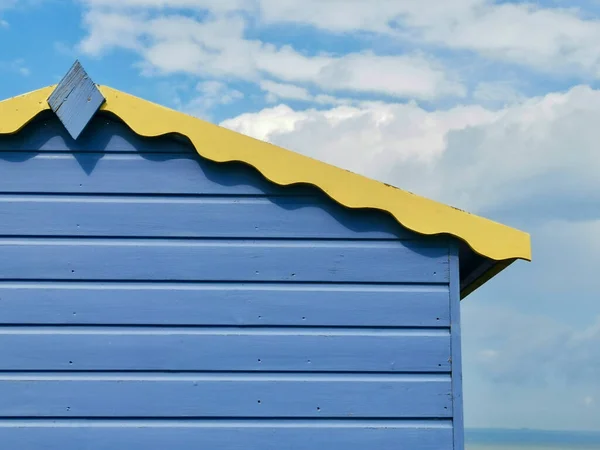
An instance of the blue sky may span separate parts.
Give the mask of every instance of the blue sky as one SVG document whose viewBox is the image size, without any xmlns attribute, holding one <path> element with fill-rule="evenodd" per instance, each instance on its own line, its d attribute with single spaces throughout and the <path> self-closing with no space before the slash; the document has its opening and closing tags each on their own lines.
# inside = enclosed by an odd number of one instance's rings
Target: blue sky
<svg viewBox="0 0 600 450">
<path fill-rule="evenodd" d="M 78 57 L 97 83 L 109 85 L 366 175 L 526 230 L 532 234 L 534 264 L 518 263 L 468 298 L 463 304 L 466 426 L 600 430 L 600 276 L 600 146 L 600 1 L 548 1 L 535 3 L 483 0 L 168 0 L 0 0 L 0 99 L 56 83 Z"/>
</svg>

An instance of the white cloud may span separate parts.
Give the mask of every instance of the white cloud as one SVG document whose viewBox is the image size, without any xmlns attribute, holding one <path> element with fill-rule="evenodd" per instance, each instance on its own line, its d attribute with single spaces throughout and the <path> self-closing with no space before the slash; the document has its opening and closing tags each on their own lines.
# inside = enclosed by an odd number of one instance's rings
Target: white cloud
<svg viewBox="0 0 600 450">
<path fill-rule="evenodd" d="M 489 0 L 453 0 L 442 2 L 435 0 L 381 0 L 370 2 L 359 0 L 333 0 L 324 2 L 320 0 L 261 0 L 262 13 L 265 20 L 273 22 L 302 22 L 335 32 L 348 32 L 364 30 L 394 35 L 416 43 L 425 42 L 448 48 L 472 50 L 490 57 L 547 70 L 576 70 L 599 76 L 600 52 L 597 43 L 600 39 L 600 21 L 583 17 L 577 9 L 553 8 L 537 6 L 532 3 L 499 3 Z"/>
<path fill-rule="evenodd" d="M 137 28 L 143 21 L 143 17 L 130 17 L 124 14 L 91 11 L 84 16 L 84 23 L 90 30 L 89 35 L 80 43 L 80 48 L 85 54 L 96 56 L 101 56 L 104 51 L 114 48 L 124 48 L 132 50 L 141 50 L 141 46 L 137 43 L 138 33 Z"/>
<path fill-rule="evenodd" d="M 171 86 L 173 92 L 175 97 L 174 101 L 178 109 L 186 113 L 202 118 L 206 120 L 210 120 L 210 113 L 212 108 L 219 105 L 229 105 L 244 98 L 244 94 L 238 90 L 230 88 L 226 83 L 215 80 L 207 80 L 196 84 L 195 93 L 190 96 L 185 96 L 186 100 L 182 100 L 181 96 L 179 96 L 177 87 Z"/>
<path fill-rule="evenodd" d="M 302 0 L 232 0 L 215 2 L 208 0 L 84 0 L 93 12 L 110 9 L 120 15 L 145 10 L 160 11 L 164 13 L 178 9 L 207 10 L 219 16 L 242 12 L 253 15 L 266 24 L 294 22 L 308 24 L 335 33 L 370 32 L 389 35 L 396 39 L 419 45 L 424 43 L 442 48 L 474 51 L 487 57 L 520 64 L 543 70 L 578 72 L 593 76 L 600 76 L 600 21 L 586 17 L 577 9 L 553 8 L 538 6 L 531 3 L 497 3 L 491 0 L 450 0 L 442 3 L 437 0 Z M 109 35 L 93 39 L 111 41 Z"/>
<path fill-rule="evenodd" d="M 7 21 L 0 18 L 0 28 L 9 28 L 10 25 L 9 24 Z"/>
<path fill-rule="evenodd" d="M 247 0 L 219 0 L 218 2 L 213 0 L 79 0 L 83 3 L 89 6 L 103 8 L 109 7 L 113 9 L 122 9 L 122 10 L 143 8 L 148 9 L 180 9 L 203 10 L 207 9 L 217 12 L 226 12 L 246 10 L 252 9 L 252 2 Z"/>
<path fill-rule="evenodd" d="M 526 100 L 526 97 L 521 93 L 517 89 L 513 83 L 509 81 L 496 81 L 494 82 L 481 82 L 476 85 L 473 91 L 473 97 L 479 104 L 507 106 Z"/>
<path fill-rule="evenodd" d="M 338 56 L 326 55 L 304 55 L 289 46 L 278 46 L 244 38 L 246 21 L 240 16 L 221 16 L 200 21 L 179 15 L 170 14 L 152 18 L 143 13 L 114 10 L 110 12 L 91 10 L 84 18 L 90 34 L 81 42 L 81 51 L 91 55 L 100 55 L 113 48 L 123 48 L 137 52 L 143 59 L 146 72 L 163 74 L 186 73 L 201 76 L 219 76 L 239 78 L 258 82 L 266 76 L 276 79 L 285 84 L 294 83 L 305 83 L 330 92 L 358 91 L 384 94 L 394 96 L 430 99 L 446 96 L 465 96 L 465 88 L 450 76 L 440 64 L 425 56 L 416 54 L 393 56 L 382 56 L 369 51 Z"/>
<path fill-rule="evenodd" d="M 600 136 L 600 129 L 595 125 L 600 114 L 600 91 L 584 86 L 578 86 L 564 93 L 556 93 L 528 100 L 520 104 L 504 109 L 495 121 L 462 133 L 451 133 L 448 137 L 448 148 L 440 162 L 443 172 L 444 196 L 448 198 L 460 198 L 464 205 L 474 209 L 481 209 L 491 204 L 513 208 L 525 208 L 521 212 L 525 213 L 533 202 L 540 217 L 573 216 L 575 207 L 600 201 L 600 180 L 597 176 L 600 166 L 596 145 Z M 460 171 L 461 177 L 455 176 Z"/>
<path fill-rule="evenodd" d="M 340 98 L 322 94 L 316 95 L 311 94 L 309 90 L 303 87 L 291 84 L 279 83 L 269 80 L 262 80 L 259 85 L 261 89 L 267 93 L 266 98 L 267 102 L 274 103 L 282 99 L 294 100 L 299 101 L 308 102 L 326 105 L 349 105 L 357 102 L 349 99 Z"/>
<path fill-rule="evenodd" d="M 260 0 L 262 17 L 265 21 L 273 23 L 282 22 L 297 22 L 309 24 L 325 29 L 340 32 L 349 32 L 362 30 L 393 34 L 399 33 L 394 25 L 400 20 L 416 16 L 426 18 L 431 21 L 435 18 L 455 17 L 467 12 L 473 1 L 453 0 L 441 3 L 436 0 L 375 0 L 371 2 L 366 2 L 362 0 L 331 0 L 327 1 L 313 0 L 302 1 L 294 0 Z"/>
<path fill-rule="evenodd" d="M 411 189 L 433 193 L 431 184 L 423 174 L 433 170 L 433 163 L 445 151 L 447 135 L 452 130 L 460 130 L 482 123 L 488 123 L 494 120 L 498 114 L 476 106 L 453 108 L 447 111 L 428 112 L 413 103 L 401 104 L 364 103 L 356 106 L 340 106 L 327 110 L 317 110 L 295 111 L 283 105 L 256 113 L 250 113 L 222 122 L 224 126 L 260 139 L 267 140 L 291 149 L 365 175 Z"/>
<path fill-rule="evenodd" d="M 281 98 L 286 99 L 308 101 L 312 100 L 313 97 L 307 89 L 298 86 L 274 82 L 269 80 L 264 80 L 260 82 L 260 88 L 268 93 L 267 98 L 269 102 L 274 102 Z"/>
<path fill-rule="evenodd" d="M 600 52 L 597 43 L 600 38 L 600 20 L 586 20 L 578 16 L 576 11 L 572 10 L 544 8 L 525 3 L 515 4 L 505 3 L 497 5 L 482 1 L 463 16 L 454 18 L 453 23 L 449 20 L 432 22 L 423 27 L 423 38 L 431 42 L 459 49 L 466 49 L 476 51 L 490 57 L 531 66 L 541 69 L 564 71 L 569 70 L 583 71 L 595 76 L 599 75 Z"/>
<path fill-rule="evenodd" d="M 253 137 L 264 140 L 269 140 L 268 138 L 274 134 L 280 134 L 293 133 L 297 123 L 306 119 L 306 114 L 303 112 L 297 112 L 285 105 L 280 105 L 273 108 L 262 110 L 258 115 L 251 113 L 247 113 L 230 120 L 225 121 L 221 125 L 234 130 Z"/>
<path fill-rule="evenodd" d="M 209 80 L 200 83 L 196 86 L 198 91 L 208 98 L 213 98 L 220 104 L 229 104 L 244 97 L 243 93 L 237 90 L 229 89 L 226 84 L 220 81 L 213 80 Z"/>
<path fill-rule="evenodd" d="M 223 122 L 224 126 L 270 141 L 374 178 L 474 211 L 496 211 L 504 209 L 547 218 L 573 215 L 579 206 L 578 214 L 593 213 L 593 205 L 600 203 L 600 160 L 596 146 L 600 138 L 600 128 L 595 125 L 600 114 L 600 92 L 580 85 L 564 93 L 556 93 L 524 101 L 497 111 L 489 110 L 479 106 L 454 107 L 446 110 L 426 111 L 413 103 L 399 104 L 366 103 L 351 107 L 338 107 L 323 111 L 312 110 L 296 111 L 283 107 L 240 116 Z M 279 120 L 273 122 L 275 112 Z"/>
</svg>

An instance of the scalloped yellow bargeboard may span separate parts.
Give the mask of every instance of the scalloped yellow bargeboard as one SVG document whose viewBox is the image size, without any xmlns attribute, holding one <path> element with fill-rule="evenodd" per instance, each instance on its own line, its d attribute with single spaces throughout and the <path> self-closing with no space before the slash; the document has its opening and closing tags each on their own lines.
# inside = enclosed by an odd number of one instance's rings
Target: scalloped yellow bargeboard
<svg viewBox="0 0 600 450">
<path fill-rule="evenodd" d="M 428 235 L 448 234 L 462 240 L 476 253 L 498 263 L 472 283 L 462 296 L 475 289 L 515 260 L 531 260 L 530 235 L 524 232 L 428 199 L 259 140 L 241 134 L 105 86 L 97 86 L 106 100 L 100 109 L 114 114 L 126 123 L 133 131 L 142 136 L 151 137 L 177 133 L 188 138 L 200 156 L 215 162 L 239 161 L 251 165 L 270 181 L 279 185 L 290 185 L 300 183 L 311 184 L 320 189 L 335 201 L 349 208 L 370 208 L 388 212 L 403 226 L 417 233 Z M 41 112 L 50 109 L 47 100 L 55 87 L 54 85 L 0 102 L 0 134 L 16 133 Z"/>
</svg>

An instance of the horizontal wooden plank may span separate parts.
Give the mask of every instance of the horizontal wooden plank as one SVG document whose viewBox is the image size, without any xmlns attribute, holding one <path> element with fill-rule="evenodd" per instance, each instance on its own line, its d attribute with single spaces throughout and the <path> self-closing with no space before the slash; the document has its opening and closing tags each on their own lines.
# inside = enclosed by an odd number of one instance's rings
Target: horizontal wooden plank
<svg viewBox="0 0 600 450">
<path fill-rule="evenodd" d="M 418 235 L 400 227 L 389 216 L 382 220 L 382 215 L 347 209 L 334 203 L 308 197 L 263 197 L 257 198 L 235 197 L 177 197 L 45 196 L 0 196 L 0 236 L 71 236 L 184 237 L 298 238 L 363 239 L 377 238 L 382 239 L 421 239 Z"/>
<path fill-rule="evenodd" d="M 188 329 L 143 327 L 139 328 L 59 327 L 0 327 L 0 370 L 113 370 L 148 371 L 154 370 L 183 371 L 316 371 L 411 372 L 446 372 L 450 370 L 450 334 L 442 331 L 407 331 L 312 329 L 222 329 Z"/>
<path fill-rule="evenodd" d="M 156 376 L 152 378 L 129 376 L 92 376 L 76 374 L 51 377 L 19 375 L 0 378 L 0 417 L 131 417 L 135 418 L 156 417 L 182 418 L 187 417 L 216 417 L 345 418 L 446 418 L 451 416 L 451 385 L 449 377 L 415 376 L 411 378 L 374 377 L 304 376 L 285 377 L 274 375 L 258 377 L 248 375 L 235 377 L 225 374 L 221 376 Z"/>
<path fill-rule="evenodd" d="M 72 139 L 64 126 L 52 113 L 30 123 L 20 133 L 9 135 L 0 135 L 0 151 L 25 151 L 54 152 L 58 151 L 81 152 L 110 152 L 114 153 L 127 152 L 158 152 L 195 153 L 194 148 L 185 141 L 171 137 L 161 137 L 147 138 L 135 134 L 121 121 L 106 117 L 101 117 L 101 112 L 91 120 L 77 140 Z"/>
<path fill-rule="evenodd" d="M 100 153 L 78 154 L 0 153 L 0 193 L 39 193 L 164 194 L 249 195 L 284 195 L 315 194 L 318 190 L 295 187 L 280 187 L 268 181 L 254 169 L 240 163 L 213 163 L 190 154 L 104 154 Z"/>
<path fill-rule="evenodd" d="M 449 327 L 449 297 L 448 286 L 323 285 L 248 284 L 100 283 L 35 283 L 0 283 L 0 324 L 94 324 L 119 325 L 136 324 L 159 325 L 226 325 L 241 326 L 264 325 L 303 326 L 362 326 Z"/>
<path fill-rule="evenodd" d="M 3 279 L 70 280 L 151 280 L 188 281 L 201 280 L 224 281 L 286 281 L 309 282 L 448 282 L 448 250 L 418 241 L 353 242 L 349 241 L 215 241 L 170 240 L 38 239 L 2 239 L 0 243 L 0 273 Z"/>
<path fill-rule="evenodd" d="M 350 450 L 402 449 L 419 450 L 436 450 L 452 448 L 452 427 L 447 425 L 441 426 L 436 422 L 414 425 L 401 421 L 380 423 L 373 421 L 353 421 L 333 422 L 315 421 L 275 423 L 271 421 L 245 421 L 234 423 L 225 421 L 191 422 L 156 421 L 95 421 L 91 420 L 69 421 L 44 420 L 40 421 L 6 421 L 0 424 L 0 441 L 6 449 L 33 450 L 57 450 L 74 449 L 97 450 L 119 449 L 136 450 L 164 450 L 170 448 L 181 450 L 213 449 L 226 450 L 258 449 L 263 450 L 313 450 L 317 449 Z"/>
</svg>

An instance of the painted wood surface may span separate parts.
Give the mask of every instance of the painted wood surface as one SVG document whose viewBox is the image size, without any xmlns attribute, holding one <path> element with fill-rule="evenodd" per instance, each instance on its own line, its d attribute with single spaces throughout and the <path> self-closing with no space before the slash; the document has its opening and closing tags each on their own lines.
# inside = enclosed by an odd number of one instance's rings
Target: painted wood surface
<svg viewBox="0 0 600 450">
<path fill-rule="evenodd" d="M 67 131 L 73 139 L 77 139 L 81 133 L 105 100 L 101 93 L 85 71 L 78 60 L 56 87 L 54 91 L 47 100 L 50 107 L 59 118 Z"/>
<path fill-rule="evenodd" d="M 460 294 L 461 283 L 459 269 L 460 271 L 459 250 L 458 243 L 452 243 L 450 247 L 450 297 L 451 319 L 451 348 L 452 370 L 453 424 L 453 444 L 455 450 L 464 450 L 465 446 L 464 425 L 463 398 L 463 389 L 461 327 Z"/>
<path fill-rule="evenodd" d="M 308 197 L 277 197 L 209 196 L 190 197 L 156 196 L 149 197 L 129 196 L 75 196 L 71 195 L 21 196 L 0 195 L 0 235 L 5 236 L 156 237 L 239 238 L 346 239 L 392 239 L 417 240 L 418 236 L 390 224 L 389 230 L 372 215 L 350 210 Z"/>
<path fill-rule="evenodd" d="M 52 420 L 50 427 L 45 421 L 21 420 L 0 422 L 0 438 L 6 447 L 22 450 L 60 450 L 71 449 L 104 450 L 121 448 L 151 450 L 164 450 L 170 448 L 181 450 L 213 449 L 226 450 L 258 449 L 265 450 L 281 450 L 284 445 L 286 450 L 309 450 L 335 448 L 349 450 L 404 449 L 417 450 L 439 450 L 452 448 L 452 428 L 447 422 L 383 421 L 334 421 L 312 420 L 293 421 L 275 420 L 263 421 L 254 419 L 237 421 L 225 420 L 206 421 L 162 420 L 136 421 L 114 420 Z"/>
<path fill-rule="evenodd" d="M 281 371 L 306 372 L 324 371 L 332 372 L 450 372 L 450 335 L 444 330 L 419 330 L 291 328 L 227 328 L 92 327 L 4 327 L 0 329 L 0 370 L 36 371 L 40 370 L 117 371 Z"/>
<path fill-rule="evenodd" d="M 21 238 L 17 239 L 0 239 L 0 272 L 5 279 L 22 280 L 32 279 L 45 280 L 126 280 L 189 281 L 252 281 L 339 282 L 367 282 L 390 283 L 396 282 L 441 283 L 448 281 L 448 259 L 446 250 L 422 243 L 410 244 L 399 242 L 364 242 L 285 240 L 253 241 L 249 240 L 229 240 L 103 239 L 74 239 Z"/>
<path fill-rule="evenodd" d="M 429 327 L 447 328 L 449 324 L 449 294 L 447 285 L 382 285 L 348 284 L 344 285 L 271 283 L 171 283 L 39 282 L 0 283 L 0 324 L 40 325 L 44 324 L 67 325 L 129 325 L 264 326 Z"/>
<path fill-rule="evenodd" d="M 176 140 L 171 137 L 163 137 L 149 138 L 136 135 L 120 120 L 104 116 L 101 117 L 97 115 L 92 119 L 77 140 L 73 139 L 60 121 L 52 114 L 43 114 L 38 118 L 26 125 L 20 133 L 2 136 L 0 140 L 0 151 L 7 152 L 26 152 L 30 151 L 41 152 L 73 152 L 134 153 L 184 153 L 197 158 L 197 154 L 189 144 L 181 140 Z"/>
<path fill-rule="evenodd" d="M 166 448 L 273 449 L 327 448 L 330 442 L 349 450 L 408 448 L 418 450 L 449 449 L 453 446 L 452 349 L 450 302 L 451 259 L 446 238 L 425 239 L 400 227 L 384 212 L 347 210 L 305 185 L 286 189 L 271 185 L 254 170 L 241 164 L 219 165 L 198 159 L 184 143 L 166 139 L 142 140 L 114 121 L 95 118 L 76 142 L 57 127 L 56 120 L 44 120 L 13 137 L 0 137 L 0 394 L 0 441 L 24 449 L 108 449 L 126 445 L 133 450 Z"/>
<path fill-rule="evenodd" d="M 449 418 L 452 414 L 450 376 L 388 376 L 292 375 L 272 374 L 256 376 L 223 374 L 199 375 L 164 374 L 158 375 L 121 374 L 117 375 L 57 374 L 0 375 L 0 415 L 4 417 L 97 417 L 142 418 L 160 417 L 191 418 L 197 417 L 296 418 L 351 418 L 357 416 L 367 418 L 411 418 L 416 417 Z"/>
<path fill-rule="evenodd" d="M 66 193 L 79 194 L 96 193 L 100 194 L 193 195 L 243 195 L 247 196 L 276 195 L 295 195 L 302 191 L 296 188 L 286 189 L 270 184 L 266 180 L 258 178 L 249 167 L 234 163 L 221 165 L 201 161 L 188 154 L 150 154 L 62 153 L 19 153 L 12 151 L 0 154 L 0 193 Z M 0 135 L 0 141 L 5 138 Z"/>
</svg>

